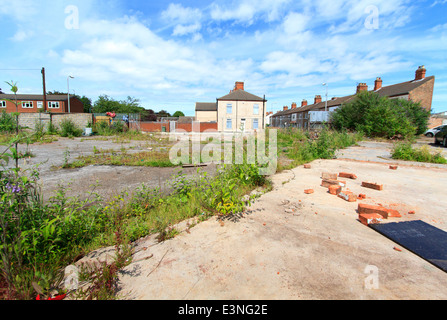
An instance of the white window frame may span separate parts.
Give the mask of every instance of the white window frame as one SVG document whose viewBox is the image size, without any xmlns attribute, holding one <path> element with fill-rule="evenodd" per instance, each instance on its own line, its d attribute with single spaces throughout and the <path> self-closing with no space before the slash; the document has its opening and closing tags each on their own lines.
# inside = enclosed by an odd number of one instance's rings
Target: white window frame
<svg viewBox="0 0 447 320">
<path fill-rule="evenodd" d="M 34 108 L 34 104 L 33 101 L 22 101 L 21 104 L 22 108 L 26 109 L 30 109 Z"/>
<path fill-rule="evenodd" d="M 259 119 L 255 118 L 254 120 L 253 118 L 253 122 L 252 125 L 253 129 L 257 130 L 258 128 L 259 130 Z"/>
<path fill-rule="evenodd" d="M 226 129 L 232 129 L 232 119 L 226 119 Z M 229 126 L 230 123 L 230 128 Z"/>
<path fill-rule="evenodd" d="M 232 104 L 227 104 L 226 107 L 226 113 L 228 114 L 232 114 Z M 230 112 L 227 111 L 231 110 L 230 111 Z"/>
<path fill-rule="evenodd" d="M 4 100 L 0 100 L 0 108 L 6 108 L 6 101 Z"/>
<path fill-rule="evenodd" d="M 60 109 L 60 102 L 58 101 L 49 101 L 48 104 L 48 108 L 51 109 Z M 53 106 L 56 105 L 57 105 L 57 107 Z"/>
<path fill-rule="evenodd" d="M 297 114 L 295 113 L 293 114 L 292 115 L 292 121 L 296 121 L 297 119 Z"/>
<path fill-rule="evenodd" d="M 258 104 L 254 104 L 253 107 L 253 114 L 255 115 L 259 115 L 259 106 Z"/>
</svg>

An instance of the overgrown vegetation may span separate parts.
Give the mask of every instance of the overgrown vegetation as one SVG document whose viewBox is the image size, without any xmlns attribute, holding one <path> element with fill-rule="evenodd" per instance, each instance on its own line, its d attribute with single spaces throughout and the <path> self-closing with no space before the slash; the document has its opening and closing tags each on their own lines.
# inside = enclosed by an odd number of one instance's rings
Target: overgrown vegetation
<svg viewBox="0 0 447 320">
<path fill-rule="evenodd" d="M 425 145 L 419 148 L 414 148 L 411 142 L 407 141 L 405 142 L 400 142 L 395 144 L 392 153 L 392 158 L 394 159 L 410 161 L 422 162 L 442 164 L 447 164 L 447 159 L 443 157 L 440 152 L 436 153 L 430 152 L 429 146 Z"/>
<path fill-rule="evenodd" d="M 336 150 L 346 148 L 357 143 L 363 139 L 363 135 L 358 133 L 351 133 L 345 130 L 337 131 L 332 131 L 326 127 L 318 133 L 314 133 L 313 137 L 311 132 L 293 128 L 284 129 L 278 130 L 278 154 L 279 162 L 278 169 L 280 170 L 292 168 L 302 164 L 310 162 L 317 159 L 332 159 L 335 155 Z"/>
<path fill-rule="evenodd" d="M 60 135 L 63 137 L 79 137 L 81 136 L 83 131 L 70 119 L 65 119 L 61 121 L 60 126 Z"/>
<path fill-rule="evenodd" d="M 386 97 L 381 97 L 377 94 L 373 92 L 360 92 L 355 99 L 355 100 L 342 106 L 333 113 L 331 120 L 333 127 L 338 130 L 349 130 L 357 132 L 362 132 L 365 136 L 373 138 L 385 138 L 389 139 L 402 138 L 408 138 L 422 134 L 427 130 L 427 126 L 430 115 L 430 112 L 422 108 L 420 104 L 402 99 L 390 99 Z"/>
</svg>

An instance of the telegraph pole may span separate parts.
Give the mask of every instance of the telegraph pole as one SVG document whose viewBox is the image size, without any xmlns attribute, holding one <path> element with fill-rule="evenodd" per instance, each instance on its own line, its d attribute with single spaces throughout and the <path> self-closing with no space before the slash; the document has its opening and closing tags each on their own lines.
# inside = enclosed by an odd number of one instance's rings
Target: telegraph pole
<svg viewBox="0 0 447 320">
<path fill-rule="evenodd" d="M 45 75 L 45 68 L 42 68 L 41 74 L 42 72 L 43 89 L 43 110 L 45 113 L 47 104 L 46 99 L 46 92 Z"/>
</svg>

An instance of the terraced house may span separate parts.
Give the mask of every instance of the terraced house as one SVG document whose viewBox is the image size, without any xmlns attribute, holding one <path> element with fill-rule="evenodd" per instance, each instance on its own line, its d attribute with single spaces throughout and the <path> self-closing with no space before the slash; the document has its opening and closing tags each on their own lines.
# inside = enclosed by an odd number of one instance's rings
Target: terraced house
<svg viewBox="0 0 447 320">
<path fill-rule="evenodd" d="M 44 104 L 44 95 L 18 94 L 17 97 L 13 94 L 0 94 L 0 113 L 3 109 L 8 113 L 14 112 L 25 113 L 35 113 L 41 111 L 49 111 L 53 113 L 84 113 L 84 108 L 83 103 L 76 97 L 70 95 L 70 103 L 68 103 L 68 95 L 46 95 Z M 16 97 L 17 99 L 17 109 L 15 102 Z"/>
<path fill-rule="evenodd" d="M 355 94 L 342 97 L 335 97 L 327 101 L 323 101 L 320 95 L 315 96 L 313 104 L 309 105 L 307 100 L 303 100 L 300 107 L 297 107 L 296 103 L 292 103 L 291 110 L 285 105 L 282 111 L 278 112 L 271 117 L 271 127 L 295 127 L 305 129 L 318 129 L 326 122 L 330 122 L 330 113 L 343 105 L 353 100 L 359 92 L 368 91 L 368 85 L 365 83 L 359 83 Z M 420 103 L 423 108 L 431 111 L 435 77 L 433 76 L 426 77 L 426 67 L 420 66 L 416 71 L 414 80 L 387 86 L 382 86 L 383 82 L 380 77 L 376 78 L 374 85 L 374 90 L 369 90 L 376 93 L 382 97 L 387 97 L 390 99 L 404 99 Z"/>
</svg>

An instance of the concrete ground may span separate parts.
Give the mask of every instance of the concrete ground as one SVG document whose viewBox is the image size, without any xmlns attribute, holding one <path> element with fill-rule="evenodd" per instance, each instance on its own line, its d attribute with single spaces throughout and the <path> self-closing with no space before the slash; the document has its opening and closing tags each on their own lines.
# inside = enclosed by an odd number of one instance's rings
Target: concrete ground
<svg viewBox="0 0 447 320">
<path fill-rule="evenodd" d="M 343 159 L 313 161 L 311 170 L 300 167 L 273 176 L 274 189 L 260 197 L 239 220 L 219 222 L 214 218 L 199 224 L 168 241 L 157 243 L 152 236 L 136 243 L 133 263 L 126 267 L 120 278 L 121 288 L 120 299 L 206 299 L 210 300 L 231 299 L 272 300 L 329 299 L 344 300 L 409 299 L 447 299 L 447 274 L 443 271 L 359 222 L 356 210 L 359 203 L 380 204 L 397 210 L 402 214 L 402 218 L 389 218 L 387 222 L 405 221 L 419 219 L 445 231 L 447 226 L 445 187 L 447 183 L 447 166 L 424 165 L 386 160 L 390 144 L 363 141 L 359 146 L 340 151 L 338 157 Z M 320 186 L 322 172 L 351 172 L 358 176 L 357 180 L 347 180 L 347 187 L 356 194 L 364 193 L 368 198 L 351 203 L 328 193 L 326 188 Z M 383 192 L 361 187 L 362 181 L 384 184 Z M 398 170 L 389 170 L 389 163 L 399 164 Z M 314 194 L 305 194 L 304 189 L 315 189 Z M 408 214 L 413 209 L 417 214 Z"/>
</svg>

